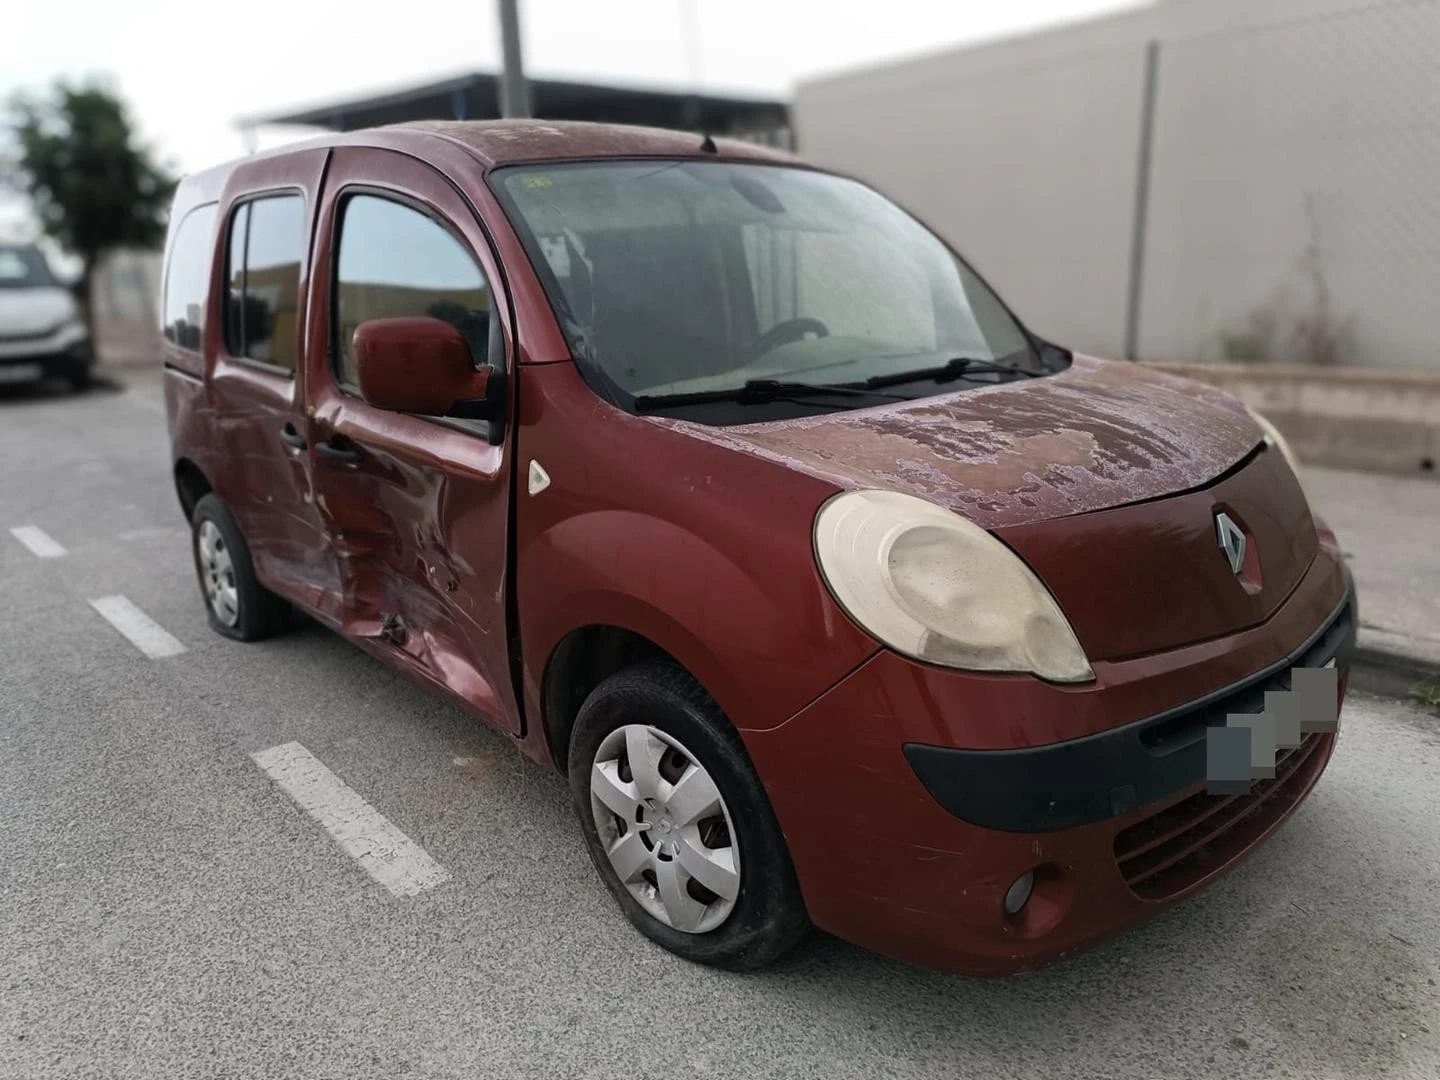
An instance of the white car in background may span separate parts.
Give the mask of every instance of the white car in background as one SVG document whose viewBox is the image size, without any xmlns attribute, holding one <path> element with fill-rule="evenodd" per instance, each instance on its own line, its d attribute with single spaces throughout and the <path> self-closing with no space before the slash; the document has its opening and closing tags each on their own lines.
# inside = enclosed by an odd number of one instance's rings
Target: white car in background
<svg viewBox="0 0 1440 1080">
<path fill-rule="evenodd" d="M 90 383 L 93 355 L 89 333 L 74 295 L 54 277 L 41 251 L 32 244 L 0 243 L 0 384 L 54 377 L 66 379 L 79 390 Z"/>
</svg>

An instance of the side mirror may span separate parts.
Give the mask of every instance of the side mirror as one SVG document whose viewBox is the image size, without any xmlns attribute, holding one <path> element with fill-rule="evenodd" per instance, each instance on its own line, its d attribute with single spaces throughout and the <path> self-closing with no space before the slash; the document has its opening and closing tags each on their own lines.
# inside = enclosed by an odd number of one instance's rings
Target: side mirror
<svg viewBox="0 0 1440 1080">
<path fill-rule="evenodd" d="M 432 317 L 392 317 L 363 321 L 354 332 L 353 342 L 361 397 L 379 409 L 443 417 L 464 403 L 466 415 L 489 419 L 491 400 L 503 384 L 492 366 L 475 367 L 469 347 L 461 333 L 451 324 Z"/>
</svg>

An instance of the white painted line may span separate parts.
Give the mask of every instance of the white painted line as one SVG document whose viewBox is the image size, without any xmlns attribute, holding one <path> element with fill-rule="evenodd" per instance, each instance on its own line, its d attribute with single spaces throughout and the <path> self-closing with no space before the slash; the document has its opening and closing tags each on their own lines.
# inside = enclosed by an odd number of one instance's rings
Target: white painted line
<svg viewBox="0 0 1440 1080">
<path fill-rule="evenodd" d="M 417 895 L 450 879 L 451 874 L 296 741 L 252 754 L 252 759 L 355 860 L 374 879 L 396 896 Z"/>
<path fill-rule="evenodd" d="M 39 558 L 55 558 L 66 555 L 66 549 L 38 526 L 26 525 L 9 529 L 12 536 Z"/>
<path fill-rule="evenodd" d="M 89 601 L 92 607 L 144 654 L 154 660 L 185 653 L 186 647 L 124 596 L 111 596 Z"/>
</svg>

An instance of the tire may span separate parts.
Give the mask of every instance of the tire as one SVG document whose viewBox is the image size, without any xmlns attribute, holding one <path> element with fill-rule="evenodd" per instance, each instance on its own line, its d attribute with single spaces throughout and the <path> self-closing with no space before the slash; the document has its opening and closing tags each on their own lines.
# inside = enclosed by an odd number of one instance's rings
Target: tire
<svg viewBox="0 0 1440 1080">
<path fill-rule="evenodd" d="M 810 928 L 796 877 L 779 824 L 739 738 L 716 704 L 688 674 L 670 665 L 648 664 L 624 670 L 603 681 L 588 697 L 577 715 L 568 752 L 568 769 L 574 807 L 594 866 L 634 926 L 646 936 L 686 960 L 730 970 L 753 970 L 771 963 L 795 946 Z M 637 747 L 659 765 L 641 777 L 630 766 L 630 750 Z M 718 802 L 692 797 L 707 790 L 700 781 L 711 780 Z M 608 851 L 620 850 L 619 863 L 632 869 L 626 883 Z M 642 801 L 647 784 L 659 792 L 648 809 Z M 712 807 L 688 822 L 691 810 L 703 804 Z M 738 887 L 721 868 L 735 865 Z M 705 883 L 687 871 L 690 866 L 704 870 Z M 732 898 L 707 888 L 734 889 Z M 666 874 L 664 895 L 656 873 Z M 697 852 L 710 861 L 698 865 Z"/>
<path fill-rule="evenodd" d="M 73 364 L 66 376 L 74 392 L 81 393 L 92 388 L 95 381 L 91 364 L 87 362 Z"/>
<path fill-rule="evenodd" d="M 215 494 L 206 494 L 197 503 L 192 515 L 192 550 L 198 579 L 212 630 L 226 637 L 243 641 L 257 641 L 280 633 L 290 625 L 290 608 L 286 602 L 260 585 L 256 577 L 248 546 L 227 506 Z"/>
<path fill-rule="evenodd" d="M 94 362 L 91 350 L 86 346 L 67 359 L 59 373 L 69 382 L 74 392 L 79 393 L 90 389 L 94 384 L 93 366 Z"/>
</svg>

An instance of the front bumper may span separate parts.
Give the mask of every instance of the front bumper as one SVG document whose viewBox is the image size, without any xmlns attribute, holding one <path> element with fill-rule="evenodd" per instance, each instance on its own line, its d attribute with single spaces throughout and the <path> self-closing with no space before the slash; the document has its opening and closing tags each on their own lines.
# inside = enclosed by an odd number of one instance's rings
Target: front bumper
<svg viewBox="0 0 1440 1080">
<path fill-rule="evenodd" d="M 987 828 L 1026 833 L 1054 832 L 1118 818 L 1189 791 L 1205 780 L 1207 728 L 1223 725 L 1228 715 L 1258 713 L 1265 709 L 1267 693 L 1289 691 L 1294 668 L 1348 668 L 1358 625 L 1353 601 L 1349 595 L 1301 647 L 1239 685 L 1227 687 L 1175 709 L 1095 735 L 1046 746 L 1008 750 L 966 750 L 917 744 L 905 745 L 905 755 L 932 796 L 956 817 Z"/>
<path fill-rule="evenodd" d="M 92 349 L 87 333 L 82 326 L 67 324 L 50 333 L 17 337 L 0 337 L 0 375 L 23 368 L 36 368 L 42 377 L 68 377 L 82 375 L 89 369 L 92 361 Z"/>
<path fill-rule="evenodd" d="M 1325 547 L 1293 594 L 1265 624 L 1223 639 L 1130 660 L 1096 664 L 1096 683 L 1086 687 L 1057 687 L 1025 676 L 987 676 L 934 669 L 888 652 L 878 654 L 800 714 L 774 730 L 742 733 L 784 830 L 812 921 L 840 937 L 910 962 L 974 975 L 1002 975 L 1035 969 L 1132 924 L 1202 887 L 1229 868 L 1288 817 L 1318 779 L 1333 751 L 1334 735 L 1313 735 L 1248 796 L 1207 796 L 1203 739 L 1193 737 L 1209 711 L 1236 712 L 1294 664 L 1336 658 L 1343 684 L 1354 635 L 1349 581 L 1334 548 Z M 1017 917 L 1005 917 L 1002 904 L 1010 885 L 1029 869 L 1037 871 L 1033 897 Z M 1066 780 L 1052 806 L 1037 795 L 1066 771 L 1067 756 L 1078 753 L 1074 766 L 1097 776 Z M 945 779 L 953 763 L 973 782 L 993 763 L 982 798 Z M 1154 746 L 1139 740 L 1141 732 L 1159 732 Z"/>
</svg>

